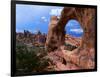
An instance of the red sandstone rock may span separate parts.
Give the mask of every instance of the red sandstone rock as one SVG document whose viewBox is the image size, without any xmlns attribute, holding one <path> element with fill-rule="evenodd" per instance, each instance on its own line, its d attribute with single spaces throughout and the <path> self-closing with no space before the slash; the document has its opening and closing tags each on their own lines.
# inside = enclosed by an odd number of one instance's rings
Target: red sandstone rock
<svg viewBox="0 0 100 77">
<path fill-rule="evenodd" d="M 95 64 L 93 60 L 94 60 L 94 56 L 95 52 L 94 50 L 95 36 L 95 11 L 94 9 L 86 8 L 75 8 L 65 7 L 62 12 L 59 20 L 57 17 L 58 16 L 52 16 L 49 24 L 49 29 L 46 42 L 46 46 L 48 51 L 52 51 L 49 53 L 48 52 L 48 56 L 56 67 L 54 67 L 56 71 L 57 70 L 68 70 L 83 69 L 87 69 L 94 68 Z M 69 37 L 69 38 L 67 37 L 65 41 L 65 27 L 66 23 L 71 19 L 75 19 L 78 20 L 82 27 L 84 31 L 84 34 L 81 40 L 81 41 L 74 38 Z M 65 53 L 64 46 L 63 47 L 64 43 L 64 42 L 68 41 L 67 42 L 71 41 L 69 42 L 74 45 L 79 46 L 79 47 L 77 51 L 73 51 L 73 53 L 72 54 L 66 50 L 66 51 Z M 66 62 L 64 65 L 63 60 L 63 58 Z M 60 50 L 58 52 L 58 49 L 62 49 Z"/>
</svg>

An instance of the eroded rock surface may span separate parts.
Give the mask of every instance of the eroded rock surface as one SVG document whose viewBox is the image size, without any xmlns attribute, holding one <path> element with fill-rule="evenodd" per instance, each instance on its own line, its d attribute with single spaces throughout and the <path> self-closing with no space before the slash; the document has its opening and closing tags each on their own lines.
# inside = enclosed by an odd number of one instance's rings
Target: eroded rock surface
<svg viewBox="0 0 100 77">
<path fill-rule="evenodd" d="M 58 48 L 59 48 L 59 46 L 63 45 L 65 40 L 65 28 L 66 24 L 69 20 L 74 19 L 78 20 L 82 27 L 84 31 L 84 34 L 82 38 L 82 41 L 80 49 L 86 48 L 87 47 L 91 48 L 94 47 L 95 43 L 95 9 L 87 8 L 79 8 L 65 7 L 62 11 L 60 19 L 57 18 L 57 16 L 52 16 L 50 21 L 48 34 L 47 36 L 46 45 L 48 50 L 52 51 Z"/>
</svg>

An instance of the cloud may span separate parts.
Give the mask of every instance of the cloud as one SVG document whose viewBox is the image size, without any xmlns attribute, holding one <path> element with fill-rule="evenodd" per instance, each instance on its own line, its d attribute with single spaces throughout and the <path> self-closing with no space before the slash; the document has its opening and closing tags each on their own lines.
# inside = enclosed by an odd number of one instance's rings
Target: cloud
<svg viewBox="0 0 100 77">
<path fill-rule="evenodd" d="M 47 22 L 47 20 L 45 16 L 42 16 L 41 19 L 41 21 L 46 22 Z"/>
<path fill-rule="evenodd" d="M 55 9 L 51 9 L 50 13 L 48 14 L 57 16 L 61 15 L 62 8 L 59 8 Z"/>
<path fill-rule="evenodd" d="M 42 16 L 41 19 L 46 19 L 46 17 L 44 16 Z"/>
<path fill-rule="evenodd" d="M 22 32 L 23 34 L 23 29 L 16 29 L 16 32 Z"/>
<path fill-rule="evenodd" d="M 79 33 L 83 33 L 83 30 L 81 29 L 70 29 L 71 32 Z"/>
<path fill-rule="evenodd" d="M 80 23 L 76 20 L 72 19 L 71 21 L 70 19 L 66 25 L 70 27 L 75 27 L 80 26 Z"/>
<path fill-rule="evenodd" d="M 32 32 L 36 34 L 38 31 L 39 30 L 35 30 Z"/>
</svg>

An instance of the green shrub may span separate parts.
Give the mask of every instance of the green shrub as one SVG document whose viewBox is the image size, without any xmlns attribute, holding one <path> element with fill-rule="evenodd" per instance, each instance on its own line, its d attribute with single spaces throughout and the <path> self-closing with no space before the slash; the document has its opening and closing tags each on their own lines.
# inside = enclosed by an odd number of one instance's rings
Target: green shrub
<svg viewBox="0 0 100 77">
<path fill-rule="evenodd" d="M 16 47 L 16 73 L 18 74 L 22 74 L 31 73 L 44 71 L 42 70 L 45 69 L 48 64 L 48 60 L 44 59 L 41 58 L 46 55 L 45 52 L 45 51 L 42 47 L 42 49 L 38 47 L 29 47 L 23 44 L 17 44 Z M 38 53 L 42 54 L 39 56 L 37 56 Z"/>
</svg>

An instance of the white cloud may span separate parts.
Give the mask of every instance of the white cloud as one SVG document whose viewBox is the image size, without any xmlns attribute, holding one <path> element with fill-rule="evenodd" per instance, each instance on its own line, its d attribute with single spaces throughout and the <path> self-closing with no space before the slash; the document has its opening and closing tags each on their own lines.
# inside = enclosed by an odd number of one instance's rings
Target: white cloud
<svg viewBox="0 0 100 77">
<path fill-rule="evenodd" d="M 61 15 L 61 12 L 63 8 L 58 8 L 60 9 L 51 9 L 50 14 L 50 15 L 54 15 L 57 16 Z"/>
<path fill-rule="evenodd" d="M 24 31 L 20 29 L 16 29 L 16 32 L 22 32 Z"/>
<path fill-rule="evenodd" d="M 43 22 L 47 22 L 47 20 L 45 16 L 42 16 L 41 19 Z"/>
<path fill-rule="evenodd" d="M 83 31 L 82 29 L 70 29 L 71 32 L 80 33 L 84 32 Z"/>
<path fill-rule="evenodd" d="M 45 19 L 45 16 L 42 16 L 41 19 Z"/>
<path fill-rule="evenodd" d="M 35 30 L 34 29 L 33 33 L 37 33 L 39 31 Z"/>
</svg>

